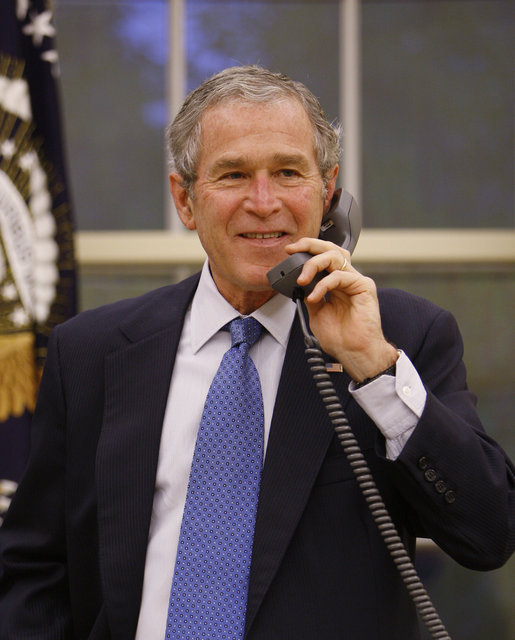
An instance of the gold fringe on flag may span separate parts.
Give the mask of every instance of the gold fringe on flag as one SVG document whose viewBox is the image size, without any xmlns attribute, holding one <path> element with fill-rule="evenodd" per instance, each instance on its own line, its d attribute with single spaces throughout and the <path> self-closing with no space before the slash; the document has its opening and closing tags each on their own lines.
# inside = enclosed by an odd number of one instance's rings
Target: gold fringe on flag
<svg viewBox="0 0 515 640">
<path fill-rule="evenodd" d="M 39 377 L 37 373 L 34 355 L 34 335 L 29 332 L 0 335 L 0 422 L 5 422 L 9 416 L 19 417 L 27 410 L 32 412 L 35 405 Z"/>
</svg>

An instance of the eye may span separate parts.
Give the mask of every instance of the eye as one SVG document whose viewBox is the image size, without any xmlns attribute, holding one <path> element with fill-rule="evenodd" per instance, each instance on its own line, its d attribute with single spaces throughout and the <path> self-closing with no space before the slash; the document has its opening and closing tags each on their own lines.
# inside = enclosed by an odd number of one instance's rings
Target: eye
<svg viewBox="0 0 515 640">
<path fill-rule="evenodd" d="M 281 169 L 279 173 L 284 177 L 288 178 L 295 177 L 296 177 L 300 174 L 294 169 Z"/>
<path fill-rule="evenodd" d="M 241 172 L 237 171 L 233 171 L 222 176 L 221 179 L 226 180 L 238 180 L 243 178 L 244 176 L 245 175 Z"/>
</svg>

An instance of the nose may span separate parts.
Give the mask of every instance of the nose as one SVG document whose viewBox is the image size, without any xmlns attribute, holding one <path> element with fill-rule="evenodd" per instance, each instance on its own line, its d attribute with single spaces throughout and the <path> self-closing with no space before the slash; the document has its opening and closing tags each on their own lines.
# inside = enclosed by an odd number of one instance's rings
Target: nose
<svg viewBox="0 0 515 640">
<path fill-rule="evenodd" d="M 247 196 L 244 202 L 244 207 L 247 212 L 256 214 L 261 217 L 266 217 L 278 211 L 281 207 L 281 203 L 276 194 L 276 190 L 271 177 L 267 175 L 255 175 L 250 181 Z"/>
</svg>

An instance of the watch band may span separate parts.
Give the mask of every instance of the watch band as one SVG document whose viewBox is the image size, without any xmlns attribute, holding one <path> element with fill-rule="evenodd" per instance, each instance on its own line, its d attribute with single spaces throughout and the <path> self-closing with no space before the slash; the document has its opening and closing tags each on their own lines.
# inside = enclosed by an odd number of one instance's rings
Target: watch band
<svg viewBox="0 0 515 640">
<path fill-rule="evenodd" d="M 355 382 L 355 389 L 360 388 L 366 385 L 384 375 L 396 376 L 396 361 L 393 364 L 373 377 L 367 378 L 360 382 Z"/>
</svg>

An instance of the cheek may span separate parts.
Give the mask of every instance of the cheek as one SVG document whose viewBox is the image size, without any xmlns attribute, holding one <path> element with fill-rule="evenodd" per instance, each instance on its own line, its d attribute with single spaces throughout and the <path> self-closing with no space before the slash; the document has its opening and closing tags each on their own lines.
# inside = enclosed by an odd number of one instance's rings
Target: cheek
<svg viewBox="0 0 515 640">
<path fill-rule="evenodd" d="M 323 200 L 320 193 L 315 194 L 311 191 L 301 195 L 296 201 L 294 210 L 298 225 L 309 235 L 314 237 L 318 236 L 323 210 Z"/>
<path fill-rule="evenodd" d="M 219 192 L 208 193 L 199 198 L 197 203 L 198 223 L 203 225 L 206 229 L 210 227 L 225 227 L 230 219 L 231 215 L 238 203 L 235 197 L 230 194 Z"/>
<path fill-rule="evenodd" d="M 197 210 L 197 215 L 195 216 L 196 230 L 199 238 L 207 251 L 208 247 L 212 253 L 217 253 L 220 248 L 226 244 L 225 241 L 230 234 L 230 216 L 226 215 L 229 210 L 228 206 L 218 202 L 216 207 L 213 206 L 213 201 L 209 202 L 205 202 L 199 203 L 200 205 Z"/>
</svg>

